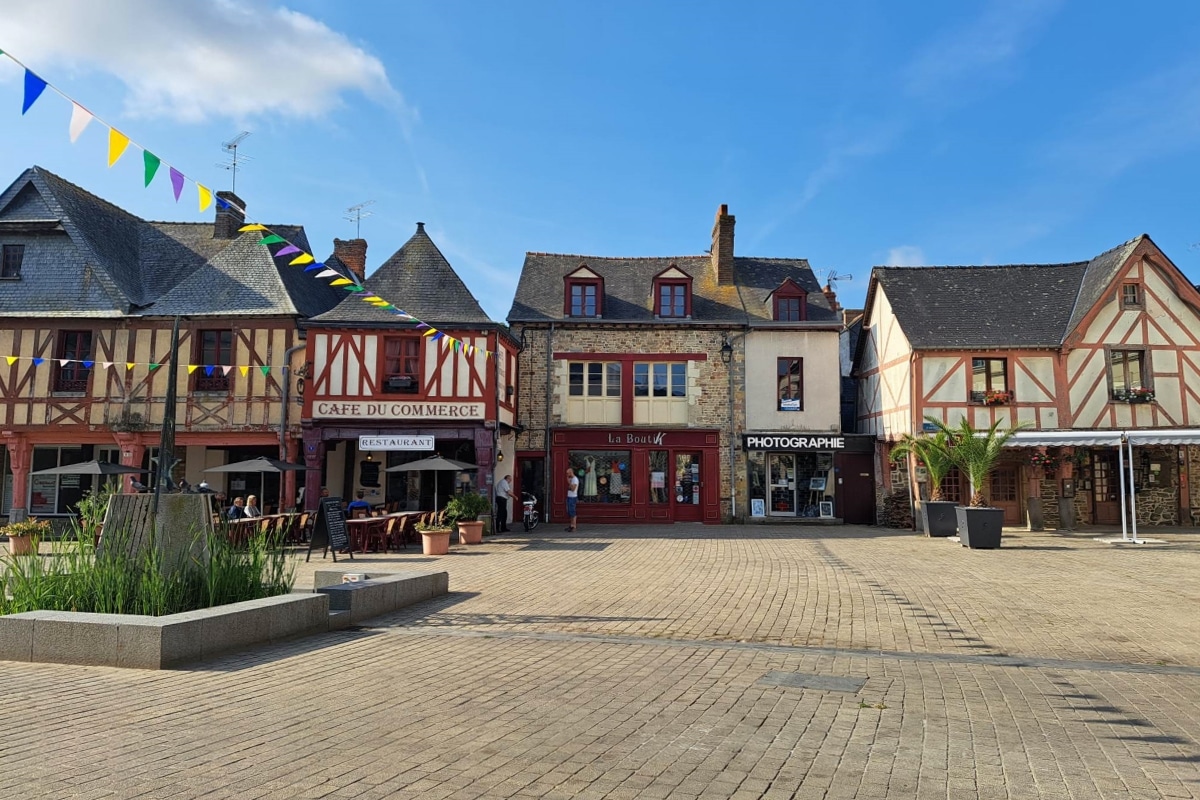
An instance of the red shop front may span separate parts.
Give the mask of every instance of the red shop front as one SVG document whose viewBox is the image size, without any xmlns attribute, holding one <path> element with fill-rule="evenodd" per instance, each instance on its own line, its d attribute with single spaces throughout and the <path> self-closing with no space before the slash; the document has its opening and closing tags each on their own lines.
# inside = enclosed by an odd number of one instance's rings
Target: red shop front
<svg viewBox="0 0 1200 800">
<path fill-rule="evenodd" d="M 553 473 L 551 509 L 554 520 L 565 520 L 566 468 L 573 467 L 580 481 L 578 517 L 580 523 L 648 523 L 689 522 L 720 523 L 720 435 L 718 430 L 623 428 L 553 429 L 550 442 Z"/>
</svg>

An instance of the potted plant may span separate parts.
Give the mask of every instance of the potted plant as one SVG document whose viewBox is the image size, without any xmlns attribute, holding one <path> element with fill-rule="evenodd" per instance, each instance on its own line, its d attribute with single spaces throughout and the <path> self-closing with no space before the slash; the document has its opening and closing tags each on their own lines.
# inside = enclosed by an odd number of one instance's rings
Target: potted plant
<svg viewBox="0 0 1200 800">
<path fill-rule="evenodd" d="M 422 537 L 422 550 L 424 555 L 448 555 L 450 538 L 452 531 L 448 524 L 436 522 L 417 523 L 415 527 Z"/>
<path fill-rule="evenodd" d="M 950 453 L 953 461 L 969 478 L 972 493 L 969 506 L 956 506 L 956 511 L 960 541 L 963 546 L 981 549 L 1000 548 L 1003 521 L 1003 509 L 989 507 L 983 490 L 1004 446 L 1016 431 L 1025 426 L 1024 423 L 1008 429 L 1000 429 L 998 421 L 985 431 L 975 429 L 965 417 L 956 428 L 949 428 L 933 419 L 939 430 L 946 433 L 951 442 Z"/>
<path fill-rule="evenodd" d="M 1013 396 L 1011 391 L 1003 390 L 989 390 L 984 393 L 983 403 L 988 406 L 1007 405 L 1012 401 Z"/>
<path fill-rule="evenodd" d="M 38 551 L 38 544 L 42 538 L 49 534 L 51 530 L 49 521 L 39 521 L 33 517 L 23 521 L 10 523 L 3 527 L 0 531 L 8 536 L 10 553 L 15 556 L 22 555 L 36 555 Z"/>
<path fill-rule="evenodd" d="M 457 525 L 461 544 L 482 544 L 484 522 L 477 519 L 480 515 L 490 513 L 490 504 L 484 496 L 473 492 L 466 492 L 454 496 L 448 503 L 446 507 L 446 515 L 448 523 Z"/>
<path fill-rule="evenodd" d="M 923 527 L 927 535 L 933 537 L 948 537 L 954 535 L 957 529 L 957 519 L 954 502 L 943 500 L 942 484 L 954 464 L 951 455 L 951 436 L 944 427 L 939 427 L 933 435 L 920 435 L 906 434 L 892 450 L 891 457 L 894 462 L 911 455 L 925 467 L 930 483 L 930 498 L 920 502 L 920 514 Z M 940 421 L 930 417 L 930 421 L 940 426 Z"/>
<path fill-rule="evenodd" d="M 1127 402 L 1132 403 L 1145 403 L 1152 402 L 1155 398 L 1153 390 L 1145 387 L 1136 387 L 1129 390 L 1127 394 Z"/>
</svg>

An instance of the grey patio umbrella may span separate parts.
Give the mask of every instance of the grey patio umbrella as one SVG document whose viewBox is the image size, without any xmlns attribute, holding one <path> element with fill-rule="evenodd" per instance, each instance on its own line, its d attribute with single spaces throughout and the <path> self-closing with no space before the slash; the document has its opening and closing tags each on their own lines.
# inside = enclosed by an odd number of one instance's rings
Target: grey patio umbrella
<svg viewBox="0 0 1200 800">
<path fill-rule="evenodd" d="M 447 459 L 440 456 L 432 456 L 426 458 L 392 467 L 386 468 L 384 472 L 430 471 L 434 471 L 434 511 L 438 511 L 438 471 L 471 471 L 479 469 L 477 465 Z"/>
<path fill-rule="evenodd" d="M 266 472 L 281 473 L 289 471 L 299 471 L 307 469 L 306 465 L 291 463 L 267 457 L 256 458 L 205 469 L 204 472 L 219 472 L 223 473 L 236 472 Z"/>
<path fill-rule="evenodd" d="M 93 460 L 80 463 L 62 466 L 31 472 L 30 475 L 80 475 L 109 476 L 145 473 L 149 470 Z"/>
</svg>

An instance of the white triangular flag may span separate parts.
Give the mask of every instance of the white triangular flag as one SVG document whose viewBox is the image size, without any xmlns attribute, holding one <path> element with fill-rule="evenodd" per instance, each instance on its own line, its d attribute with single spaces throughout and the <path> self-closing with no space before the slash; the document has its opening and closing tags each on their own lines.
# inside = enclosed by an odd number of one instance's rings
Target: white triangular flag
<svg viewBox="0 0 1200 800">
<path fill-rule="evenodd" d="M 231 365 L 227 365 L 222 367 L 224 375 L 228 376 L 234 367 Z"/>
<path fill-rule="evenodd" d="M 70 363 L 70 359 L 59 359 L 60 368 L 61 367 L 65 367 Z"/>
<path fill-rule="evenodd" d="M 314 276 L 318 278 L 335 277 L 341 277 L 341 273 L 335 270 L 331 269 L 327 269 Z"/>
<path fill-rule="evenodd" d="M 107 369 L 111 368 L 114 362 L 106 361 L 102 362 L 99 362 L 102 364 L 103 368 Z"/>
<path fill-rule="evenodd" d="M 72 117 L 70 123 L 70 139 L 73 144 L 92 120 L 93 115 L 77 103 L 73 103 Z"/>
</svg>

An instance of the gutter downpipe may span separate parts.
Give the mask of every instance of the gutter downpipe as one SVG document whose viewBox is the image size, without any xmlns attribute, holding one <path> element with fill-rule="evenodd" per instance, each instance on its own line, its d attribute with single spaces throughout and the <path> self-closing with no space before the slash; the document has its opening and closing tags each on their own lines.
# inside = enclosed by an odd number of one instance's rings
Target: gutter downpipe
<svg viewBox="0 0 1200 800">
<path fill-rule="evenodd" d="M 285 350 L 283 358 L 283 381 L 281 389 L 281 409 L 279 439 L 279 459 L 287 462 L 286 440 L 287 422 L 291 372 L 290 367 L 290 358 L 296 352 L 305 349 L 306 343 L 301 343 Z M 289 477 L 294 482 L 294 472 L 289 472 L 281 476 L 280 487 L 279 508 L 281 512 L 286 507 L 285 502 L 289 495 L 295 496 L 294 485 L 289 493 L 287 485 Z"/>
<path fill-rule="evenodd" d="M 736 508 L 736 477 L 735 472 L 736 460 L 734 370 L 736 351 L 730 355 L 730 362 L 727 366 L 727 374 L 729 386 L 729 458 L 731 514 L 731 523 L 736 524 L 737 519 Z M 749 330 L 737 334 L 725 333 L 725 339 L 732 347 L 735 339 L 745 339 Z M 743 352 L 743 366 L 745 363 L 745 357 Z"/>
<path fill-rule="evenodd" d="M 551 320 L 547 338 L 545 361 L 545 415 L 544 438 L 544 485 L 543 489 L 547 496 L 542 499 L 543 521 L 550 522 L 550 496 L 553 479 L 552 470 L 550 421 L 552 396 L 551 385 L 552 375 L 551 371 L 552 365 L 553 339 L 556 324 Z"/>
</svg>

